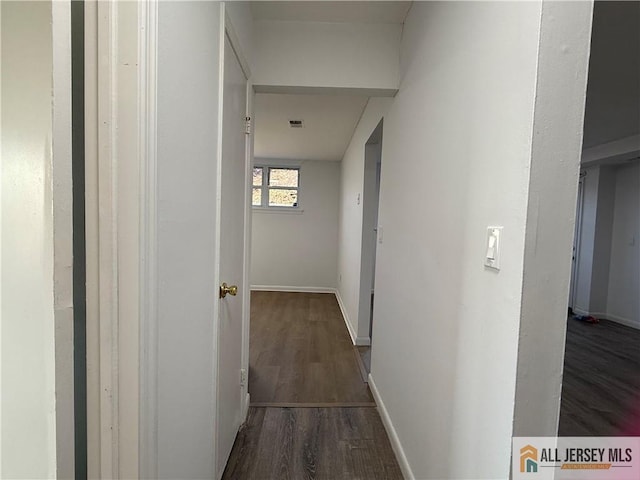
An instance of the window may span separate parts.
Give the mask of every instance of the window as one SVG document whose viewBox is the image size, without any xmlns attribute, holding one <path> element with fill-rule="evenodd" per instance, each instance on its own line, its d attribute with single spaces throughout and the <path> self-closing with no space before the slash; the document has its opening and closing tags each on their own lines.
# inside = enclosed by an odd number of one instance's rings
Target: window
<svg viewBox="0 0 640 480">
<path fill-rule="evenodd" d="M 298 208 L 299 182 L 299 167 L 286 167 L 254 166 L 253 170 L 252 205 L 255 207 L 294 208 Z"/>
</svg>

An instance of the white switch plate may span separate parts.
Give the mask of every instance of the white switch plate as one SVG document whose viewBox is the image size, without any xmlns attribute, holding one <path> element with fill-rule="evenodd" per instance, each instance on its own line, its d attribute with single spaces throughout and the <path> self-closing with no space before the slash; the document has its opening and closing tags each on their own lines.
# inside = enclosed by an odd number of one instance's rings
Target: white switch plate
<svg viewBox="0 0 640 480">
<path fill-rule="evenodd" d="M 487 229 L 485 256 L 484 264 L 485 266 L 496 270 L 500 270 L 501 241 L 503 226 L 489 226 Z"/>
</svg>

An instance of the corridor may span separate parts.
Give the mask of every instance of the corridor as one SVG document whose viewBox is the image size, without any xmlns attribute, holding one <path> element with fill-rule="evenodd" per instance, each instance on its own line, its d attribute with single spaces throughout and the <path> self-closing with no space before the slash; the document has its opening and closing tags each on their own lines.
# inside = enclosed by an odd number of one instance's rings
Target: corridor
<svg viewBox="0 0 640 480">
<path fill-rule="evenodd" d="M 249 388 L 252 401 L 247 420 L 238 434 L 223 477 L 229 479 L 401 479 L 402 475 L 371 394 L 360 373 L 356 351 L 351 342 L 334 294 L 266 292 L 252 292 Z"/>
</svg>

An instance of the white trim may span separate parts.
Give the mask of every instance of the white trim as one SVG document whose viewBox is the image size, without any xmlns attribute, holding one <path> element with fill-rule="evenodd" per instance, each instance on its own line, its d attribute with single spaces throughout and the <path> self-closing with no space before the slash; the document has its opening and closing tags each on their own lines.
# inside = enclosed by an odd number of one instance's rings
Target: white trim
<svg viewBox="0 0 640 480">
<path fill-rule="evenodd" d="M 304 213 L 304 209 L 300 209 L 296 207 L 272 207 L 256 206 L 252 206 L 252 212 L 260 214 L 266 213 L 267 214 L 276 214 L 295 215 L 299 215 Z"/>
<path fill-rule="evenodd" d="M 640 330 L 640 323 L 634 321 L 629 319 L 612 314 L 600 312 L 591 312 L 577 308 L 573 308 L 575 314 L 582 316 L 592 316 L 598 319 L 603 319 L 607 320 L 627 326 L 632 328 Z"/>
<path fill-rule="evenodd" d="M 371 339 L 368 337 L 357 337 L 356 340 L 355 345 L 358 346 L 370 346 L 371 344 Z"/>
<path fill-rule="evenodd" d="M 140 11 L 136 4 L 121 2 L 89 2 L 85 5 L 86 23 L 86 149 L 87 258 L 87 364 L 88 476 L 103 478 L 131 478 L 139 476 L 139 418 L 140 356 L 138 336 L 140 332 L 140 287 L 147 288 L 142 282 L 141 262 L 140 211 L 145 205 L 139 190 L 142 186 L 139 169 L 149 147 L 138 142 L 147 132 L 139 131 L 141 106 L 139 72 L 136 67 L 135 75 L 125 74 L 120 64 L 136 65 L 139 69 Z M 133 129 L 121 126 L 134 125 Z"/>
<path fill-rule="evenodd" d="M 140 200 L 140 319 L 139 358 L 140 364 L 139 431 L 139 478 L 157 478 L 158 433 L 157 392 L 158 377 L 157 298 L 158 285 L 157 268 L 157 60 L 158 1 L 154 0 L 139 3 L 138 10 L 139 23 L 138 42 L 140 65 L 138 105 L 139 136 Z"/>
<path fill-rule="evenodd" d="M 54 267 L 55 371 L 55 420 L 56 474 L 57 478 L 75 478 L 74 383 L 74 353 L 73 264 L 72 152 L 71 69 L 71 5 L 69 0 L 64 0 L 51 3 L 53 52 L 52 62 L 53 80 L 52 151 L 52 183 L 54 247 Z"/>
<path fill-rule="evenodd" d="M 603 318 L 623 325 L 636 329 L 640 329 L 640 324 L 629 319 L 611 314 L 603 314 L 598 318 Z"/>
<path fill-rule="evenodd" d="M 100 399 L 101 392 L 100 377 L 100 357 L 99 312 L 100 294 L 98 285 L 99 271 L 99 245 L 98 176 L 98 33 L 98 19 L 97 2 L 86 2 L 84 7 L 85 49 L 85 181 L 86 281 L 86 313 L 87 409 L 87 478 L 101 478 L 101 430 Z"/>
<path fill-rule="evenodd" d="M 381 418 L 389 439 L 402 473 L 406 480 L 416 480 L 405 453 L 398 435 L 392 422 L 388 412 L 373 378 L 371 372 L 368 377 L 368 384 L 374 398 Z"/>
<path fill-rule="evenodd" d="M 3 222 L 1 213 L 3 210 L 1 206 L 2 204 L 2 183 L 0 180 L 0 267 L 2 264 L 2 237 L 1 232 L 5 230 L 2 227 Z M 0 359 L 4 358 L 2 354 L 2 321 L 0 321 Z M 0 432 L 2 432 L 2 411 L 4 410 L 2 407 L 2 398 L 0 395 Z M 2 445 L 2 436 L 0 433 L 0 469 L 3 464 L 2 459 L 2 454 L 3 450 Z M 2 90 L 1 86 L 2 84 L 2 63 L 0 60 L 0 93 Z M 0 289 L 0 317 L 2 310 L 2 289 Z M 4 384 L 2 380 L 2 368 L 0 368 L 0 386 Z M 0 27 L 2 24 L 2 9 L 0 6 Z M 2 50 L 2 36 L 0 33 L 0 53 Z M 0 94 L 0 112 L 3 111 L 2 106 L 2 99 Z M 0 113 L 0 130 L 2 127 L 2 116 Z"/>
<path fill-rule="evenodd" d="M 220 274 L 222 186 L 222 178 L 223 160 L 222 149 L 224 130 L 224 120 L 225 50 L 227 38 L 246 80 L 246 95 L 245 116 L 252 116 L 253 94 L 253 86 L 250 80 L 251 74 L 224 2 L 220 2 L 219 99 L 218 122 L 218 142 L 216 156 L 217 164 L 216 193 L 216 227 L 215 250 L 217 254 L 215 265 L 215 284 L 220 285 Z M 251 237 L 251 175 L 253 159 L 253 143 L 251 135 L 245 135 L 245 193 L 243 243 L 243 256 L 242 277 L 240 285 L 240 292 L 242 305 L 241 362 L 240 368 L 249 371 L 249 345 L 250 303 L 249 284 Z M 214 366 L 215 382 L 214 380 L 215 416 L 216 423 L 220 415 L 220 404 L 218 396 L 220 340 L 219 302 L 215 302 L 214 311 L 214 339 L 215 345 Z M 219 465 L 219 429 L 216 427 L 214 437 L 214 466 L 218 478 L 222 477 L 226 465 Z M 241 388 L 240 413 L 243 422 L 246 417 L 250 403 L 248 381 Z"/>
<path fill-rule="evenodd" d="M 309 287 L 291 286 L 269 285 L 251 285 L 251 291 L 271 291 L 280 292 L 303 293 L 336 293 L 335 288 L 325 287 Z"/>
<path fill-rule="evenodd" d="M 572 268 L 570 284 L 569 301 L 569 306 L 574 310 L 578 289 L 578 281 L 580 277 L 579 268 L 580 264 L 582 225 L 583 221 L 585 177 L 581 175 L 579 178 L 576 203 L 577 205 L 574 231 L 573 252 Z"/>
<path fill-rule="evenodd" d="M 243 424 L 246 421 L 250 404 L 250 395 L 251 394 L 247 393 L 244 397 L 243 407 L 241 411 L 241 420 Z"/>
<path fill-rule="evenodd" d="M 339 290 L 335 289 L 335 295 L 341 311 L 346 326 L 350 336 L 353 344 L 357 346 L 357 337 L 356 333 L 353 328 L 349 319 L 346 308 L 341 297 Z"/>
<path fill-rule="evenodd" d="M 215 217 L 215 234 L 214 247 L 215 257 L 213 274 L 214 278 L 214 285 L 221 285 L 220 268 L 221 236 L 221 204 L 222 182 L 222 151 L 224 118 L 223 114 L 224 98 L 224 76 L 226 28 L 226 9 L 225 2 L 220 2 L 219 35 L 218 39 L 219 43 L 218 57 L 219 61 L 218 70 L 218 89 L 217 142 L 215 154 L 216 170 L 215 188 L 216 194 Z M 214 424 L 213 447 L 212 457 L 214 473 L 217 478 L 221 478 L 225 467 L 219 465 L 218 451 L 219 447 L 219 429 L 217 423 L 220 417 L 218 388 L 219 380 L 219 364 L 220 340 L 219 336 L 220 324 L 219 320 L 220 310 L 220 302 L 215 300 L 212 313 L 214 354 L 213 359 L 213 372 L 214 376 L 212 384 L 215 416 L 213 420 Z"/>
<path fill-rule="evenodd" d="M 117 14 L 118 4 L 114 2 L 97 2 L 98 24 L 98 105 L 98 213 L 98 277 L 99 331 L 100 437 L 100 477 L 105 478 L 117 478 L 119 471 L 119 452 L 118 365 L 118 330 L 119 320 L 118 297 L 118 226 L 117 179 L 118 161 L 117 137 L 114 129 L 117 124 L 117 108 L 113 99 L 117 98 Z"/>
<path fill-rule="evenodd" d="M 242 342 L 241 367 L 247 374 L 247 379 L 241 387 L 241 416 L 243 423 L 246 417 L 250 403 L 248 380 L 250 343 L 250 277 L 252 230 L 252 187 L 251 183 L 254 145 L 254 137 L 252 131 L 246 136 L 245 149 L 245 199 L 243 253 L 242 302 Z M 254 98 L 253 85 L 248 75 L 247 77 L 246 100 L 246 116 L 253 117 L 253 104 Z M 234 49 L 241 65 L 243 56 L 240 47 Z M 232 46 L 235 42 L 233 33 L 228 35 Z M 230 19 L 226 18 L 227 29 L 232 28 Z M 245 72 L 249 72 L 247 66 Z"/>
</svg>

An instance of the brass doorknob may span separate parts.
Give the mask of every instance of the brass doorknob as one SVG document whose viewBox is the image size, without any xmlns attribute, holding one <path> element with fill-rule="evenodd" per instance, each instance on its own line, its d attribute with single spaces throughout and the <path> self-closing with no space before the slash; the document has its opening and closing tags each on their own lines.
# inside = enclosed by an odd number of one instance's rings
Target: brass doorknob
<svg viewBox="0 0 640 480">
<path fill-rule="evenodd" d="M 237 295 L 238 287 L 234 285 L 229 286 L 225 283 L 223 283 L 220 287 L 220 292 L 219 294 L 220 298 L 224 298 L 228 294 L 235 296 Z"/>
</svg>

